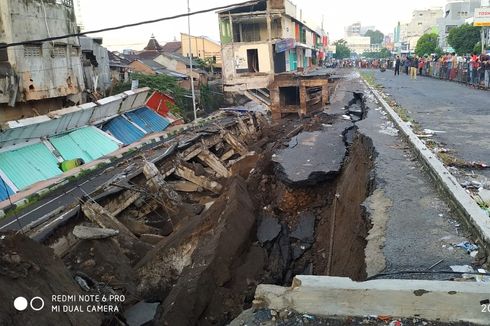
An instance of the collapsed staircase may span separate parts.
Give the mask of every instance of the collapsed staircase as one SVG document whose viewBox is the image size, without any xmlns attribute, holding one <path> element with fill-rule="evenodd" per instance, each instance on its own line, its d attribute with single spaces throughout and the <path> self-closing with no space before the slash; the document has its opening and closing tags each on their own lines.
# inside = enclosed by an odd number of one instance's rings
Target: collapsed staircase
<svg viewBox="0 0 490 326">
<path fill-rule="evenodd" d="M 241 93 L 252 101 L 258 104 L 264 105 L 265 106 L 270 110 L 272 103 L 272 101 L 270 95 L 270 91 L 266 88 L 262 88 L 258 89 L 251 89 L 245 90 Z"/>
</svg>

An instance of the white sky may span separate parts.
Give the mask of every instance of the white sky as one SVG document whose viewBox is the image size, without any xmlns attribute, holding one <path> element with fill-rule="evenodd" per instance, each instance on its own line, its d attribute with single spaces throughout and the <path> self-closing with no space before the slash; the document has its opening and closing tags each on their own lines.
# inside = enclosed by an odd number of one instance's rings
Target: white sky
<svg viewBox="0 0 490 326">
<path fill-rule="evenodd" d="M 344 37 L 344 27 L 356 21 L 361 21 L 362 25 L 367 26 L 373 25 L 384 33 L 392 33 L 397 21 L 408 22 L 414 9 L 425 9 L 437 6 L 443 7 L 447 0 L 412 0 L 408 1 L 386 0 L 292 0 L 298 7 L 303 9 L 304 14 L 315 19 L 320 23 L 323 15 L 325 23 L 325 28 L 333 40 Z M 91 30 L 170 16 L 187 12 L 187 0 L 80 0 L 82 20 L 86 30 Z M 182 18 L 149 25 L 109 32 L 98 35 L 104 37 L 104 45 L 112 50 L 121 50 L 127 48 L 141 50 L 146 44 L 153 33 L 161 45 L 176 38 L 180 41 L 180 32 L 187 33 L 187 18 Z M 214 12 L 191 17 L 191 34 L 196 35 L 205 35 L 219 41 L 219 33 L 217 16 Z M 242 0 L 190 0 L 191 11 L 195 11 L 218 6 L 242 2 Z"/>
</svg>

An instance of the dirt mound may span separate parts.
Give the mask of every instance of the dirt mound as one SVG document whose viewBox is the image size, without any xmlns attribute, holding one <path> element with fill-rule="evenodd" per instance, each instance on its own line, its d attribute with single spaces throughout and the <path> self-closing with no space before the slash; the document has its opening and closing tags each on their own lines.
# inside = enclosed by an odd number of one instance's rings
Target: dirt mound
<svg viewBox="0 0 490 326">
<path fill-rule="evenodd" d="M 250 244 L 248 240 L 255 221 L 253 204 L 248 194 L 244 180 L 240 177 L 236 177 L 231 180 L 229 188 L 201 218 L 174 235 L 165 243 L 158 246 L 143 262 L 139 269 L 139 274 L 142 280 L 142 294 L 156 295 L 164 300 L 158 311 L 155 323 L 161 325 L 186 325 L 205 324 L 207 320 L 226 320 L 229 316 L 212 316 L 205 313 L 207 308 L 226 303 L 226 285 L 232 278 L 232 268 L 237 259 Z M 215 296 L 218 292 L 224 295 Z"/>
<path fill-rule="evenodd" d="M 7 325 L 98 325 L 102 323 L 103 316 L 99 314 L 62 313 L 52 313 L 50 304 L 52 295 L 77 295 L 82 293 L 80 289 L 60 259 L 56 257 L 51 249 L 40 245 L 32 240 L 20 235 L 6 234 L 4 239 L 0 240 L 0 303 L 0 325 Z M 14 299 L 21 296 L 26 298 L 29 302 L 33 297 L 41 297 L 45 302 L 44 310 L 34 311 L 29 307 L 23 311 L 17 311 L 13 305 Z"/>
</svg>

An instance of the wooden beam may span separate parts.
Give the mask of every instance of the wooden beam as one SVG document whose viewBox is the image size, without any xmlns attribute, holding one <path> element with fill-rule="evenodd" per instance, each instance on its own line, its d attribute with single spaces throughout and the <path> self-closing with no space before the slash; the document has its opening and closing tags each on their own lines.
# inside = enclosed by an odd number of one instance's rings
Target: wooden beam
<svg viewBox="0 0 490 326">
<path fill-rule="evenodd" d="M 82 205 L 82 210 L 85 215 L 89 220 L 103 228 L 107 228 L 114 229 L 119 231 L 120 235 L 134 239 L 137 239 L 135 235 L 123 224 L 116 218 L 101 206 L 97 203 L 93 202 L 87 202 Z"/>
<path fill-rule="evenodd" d="M 235 153 L 236 152 L 232 149 L 230 149 L 230 150 L 223 154 L 220 158 L 221 161 L 225 161 L 232 157 Z"/>
<path fill-rule="evenodd" d="M 182 192 L 202 192 L 203 188 L 191 182 L 182 180 L 183 181 L 169 181 L 168 183 L 174 190 Z"/>
<path fill-rule="evenodd" d="M 105 209 L 109 211 L 113 216 L 117 216 L 131 205 L 141 198 L 142 194 L 138 192 L 127 190 L 121 195 L 116 198 L 109 203 L 105 205 Z"/>
<path fill-rule="evenodd" d="M 224 130 L 222 134 L 224 140 L 233 148 L 235 152 L 240 154 L 241 155 L 246 155 L 248 151 L 246 147 L 241 141 L 228 131 Z"/>
<path fill-rule="evenodd" d="M 205 189 L 207 189 L 215 193 L 219 194 L 223 189 L 222 185 L 217 182 L 212 180 L 205 176 L 197 176 L 194 170 L 182 163 L 176 166 L 175 174 L 184 179 L 194 183 L 200 186 Z"/>
<path fill-rule="evenodd" d="M 198 158 L 211 168 L 219 175 L 223 177 L 227 178 L 231 176 L 231 174 L 227 168 L 221 162 L 218 157 L 208 150 L 204 148 L 198 156 Z"/>
</svg>

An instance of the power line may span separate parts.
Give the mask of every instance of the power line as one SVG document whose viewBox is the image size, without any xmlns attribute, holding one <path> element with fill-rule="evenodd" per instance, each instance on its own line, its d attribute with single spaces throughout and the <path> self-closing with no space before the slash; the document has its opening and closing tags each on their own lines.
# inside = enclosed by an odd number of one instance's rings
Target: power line
<svg viewBox="0 0 490 326">
<path fill-rule="evenodd" d="M 190 12 L 167 17 L 144 21 L 112 27 L 80 33 L 67 34 L 65 35 L 33 40 L 27 41 L 4 44 L 0 45 L 0 49 L 17 46 L 35 43 L 40 43 L 58 40 L 67 38 L 72 37 L 77 37 L 84 36 L 88 34 L 93 34 L 110 31 L 133 27 L 155 23 L 163 21 L 186 17 L 214 11 L 222 10 L 230 8 L 237 6 L 250 5 L 259 3 L 262 0 L 252 0 L 233 4 L 206 9 L 194 12 Z"/>
</svg>

